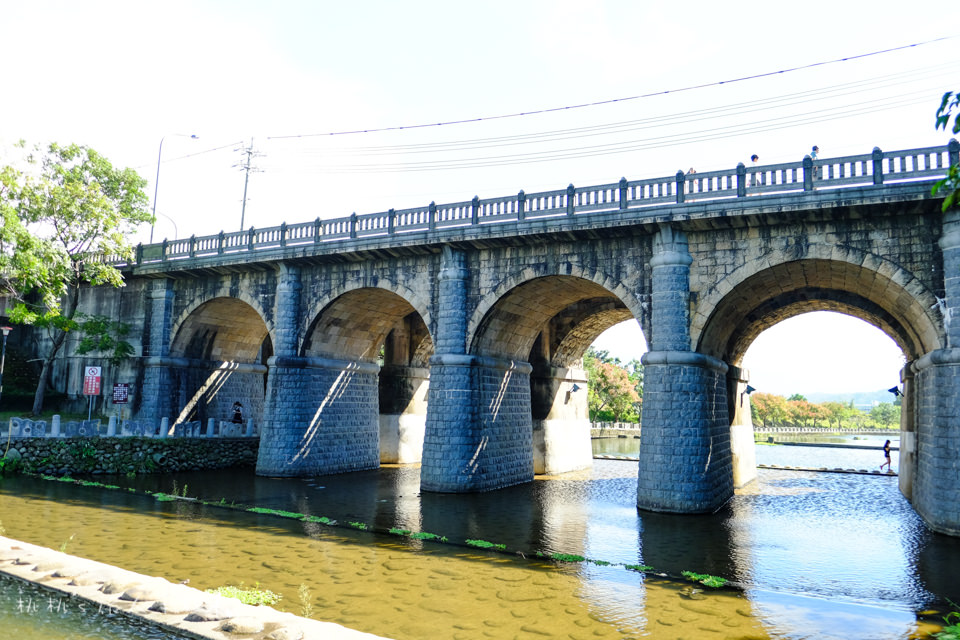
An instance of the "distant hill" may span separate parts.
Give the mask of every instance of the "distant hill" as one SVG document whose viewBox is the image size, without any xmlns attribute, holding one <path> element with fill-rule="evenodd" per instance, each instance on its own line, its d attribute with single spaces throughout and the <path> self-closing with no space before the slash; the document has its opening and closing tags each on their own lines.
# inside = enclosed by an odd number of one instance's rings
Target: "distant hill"
<svg viewBox="0 0 960 640">
<path fill-rule="evenodd" d="M 802 393 L 810 402 L 819 404 L 823 402 L 834 401 L 844 403 L 848 403 L 851 399 L 857 409 L 868 410 L 877 403 L 892 403 L 895 399 L 893 394 L 884 388 L 884 390 L 847 393 L 836 393 L 820 392 Z"/>
</svg>

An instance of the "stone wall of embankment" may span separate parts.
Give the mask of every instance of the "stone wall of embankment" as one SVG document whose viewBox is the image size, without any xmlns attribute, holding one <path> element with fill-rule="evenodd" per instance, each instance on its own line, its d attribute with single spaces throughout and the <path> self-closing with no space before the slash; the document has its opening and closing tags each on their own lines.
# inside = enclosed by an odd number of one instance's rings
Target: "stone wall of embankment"
<svg viewBox="0 0 960 640">
<path fill-rule="evenodd" d="M 146 473 L 214 469 L 234 467 L 253 467 L 256 461 L 259 443 L 259 438 L 181 438 L 159 439 L 139 437 L 93 438 L 88 437 L 66 438 L 32 438 L 10 438 L 8 448 L 4 442 L 4 457 L 10 460 L 7 464 L 24 471 L 57 475 Z"/>
</svg>

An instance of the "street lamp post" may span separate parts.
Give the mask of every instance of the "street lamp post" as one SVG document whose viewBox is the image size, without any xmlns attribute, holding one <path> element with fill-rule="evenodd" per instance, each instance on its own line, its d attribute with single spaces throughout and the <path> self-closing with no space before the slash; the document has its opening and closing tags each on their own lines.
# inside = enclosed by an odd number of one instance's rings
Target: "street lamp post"
<svg viewBox="0 0 960 640">
<path fill-rule="evenodd" d="M 2 381 L 3 373 L 5 362 L 5 354 L 8 336 L 13 327 L 4 326 L 0 328 L 3 337 L 2 346 L 2 353 L 0 353 L 0 396 L 2 396 L 2 390 L 3 386 Z"/>
<path fill-rule="evenodd" d="M 155 222 L 159 179 L 163 144 L 164 141 L 167 136 L 166 135 L 161 138 L 158 153 L 157 168 L 155 180 L 155 192 L 153 202 L 152 214 L 155 221 L 151 225 L 151 227 L 149 243 L 152 245 Z M 173 135 L 183 137 L 189 137 L 192 139 L 198 139 L 197 135 L 192 134 L 188 136 L 185 134 L 170 134 Z"/>
</svg>

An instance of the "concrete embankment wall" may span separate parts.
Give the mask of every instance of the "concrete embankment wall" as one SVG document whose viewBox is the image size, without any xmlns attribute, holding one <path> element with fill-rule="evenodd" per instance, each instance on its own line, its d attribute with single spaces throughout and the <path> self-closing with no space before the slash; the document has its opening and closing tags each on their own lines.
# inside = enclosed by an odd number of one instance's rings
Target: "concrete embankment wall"
<svg viewBox="0 0 960 640">
<path fill-rule="evenodd" d="M 11 438 L 8 450 L 3 442 L 6 458 L 18 460 L 19 467 L 26 471 L 58 475 L 117 473 L 122 474 L 214 469 L 255 465 L 259 443 L 259 438 L 193 438 L 159 439 L 135 437 L 99 438 L 78 437 L 74 438 Z"/>
<path fill-rule="evenodd" d="M 313 620 L 278 611 L 268 606 L 253 606 L 216 594 L 203 592 L 181 584 L 174 584 L 162 578 L 142 575 L 116 567 L 0 536 L 0 573 L 38 586 L 49 591 L 50 596 L 43 606 L 58 606 L 63 598 L 79 598 L 90 603 L 88 610 L 99 615 L 122 615 L 186 637 L 204 640 L 237 640 L 255 638 L 262 640 L 383 640 L 381 637 L 347 628 L 334 623 Z"/>
</svg>

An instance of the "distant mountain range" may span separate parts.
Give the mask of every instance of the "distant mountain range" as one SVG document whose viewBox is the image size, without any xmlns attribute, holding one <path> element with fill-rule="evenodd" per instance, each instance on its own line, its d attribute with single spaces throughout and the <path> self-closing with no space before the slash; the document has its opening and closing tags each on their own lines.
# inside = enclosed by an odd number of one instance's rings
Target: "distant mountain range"
<svg viewBox="0 0 960 640">
<path fill-rule="evenodd" d="M 885 388 L 884 390 L 846 393 L 813 392 L 801 394 L 809 401 L 817 404 L 830 401 L 834 401 L 844 403 L 848 403 L 851 399 L 857 409 L 866 410 L 879 403 L 892 403 L 896 397 Z"/>
</svg>

